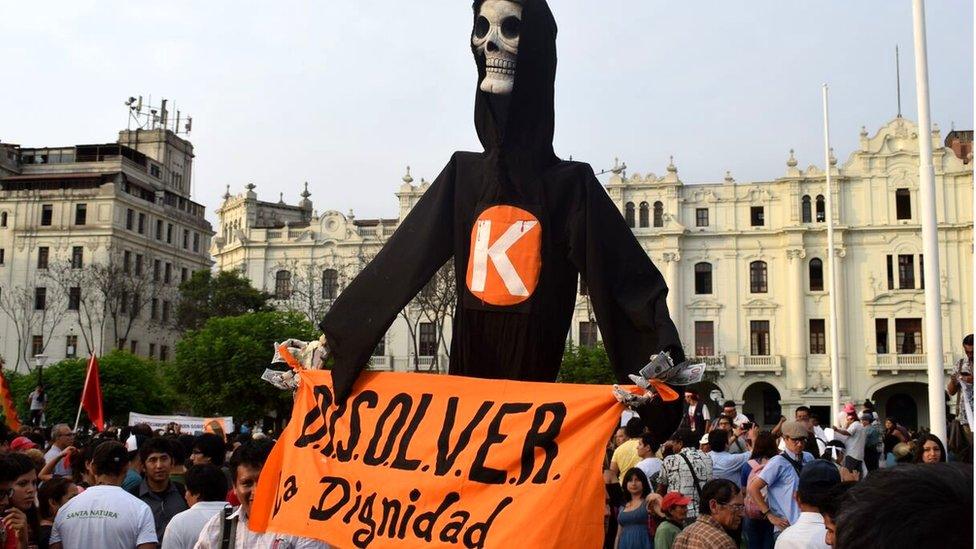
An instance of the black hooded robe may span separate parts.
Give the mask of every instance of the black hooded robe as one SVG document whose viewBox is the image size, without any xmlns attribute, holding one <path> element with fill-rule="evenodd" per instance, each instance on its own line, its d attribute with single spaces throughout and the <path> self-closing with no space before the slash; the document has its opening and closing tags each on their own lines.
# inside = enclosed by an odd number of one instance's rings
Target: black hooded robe
<svg viewBox="0 0 976 549">
<path fill-rule="evenodd" d="M 556 23 L 545 0 L 524 0 L 515 84 L 511 96 L 501 98 L 477 90 L 475 122 L 484 153 L 457 152 L 381 250 L 340 295 L 320 324 L 334 359 L 333 376 L 336 401 L 346 400 L 360 371 L 367 365 L 374 349 L 399 313 L 442 265 L 453 256 L 459 296 L 454 316 L 449 373 L 474 377 L 552 382 L 557 378 L 576 302 L 578 275 L 585 283 L 611 364 L 620 383 L 629 383 L 627 374 L 636 373 L 657 351 L 668 350 L 677 363 L 685 357 L 666 305 L 667 285 L 587 164 L 559 160 L 553 152 Z M 657 440 L 664 441 L 677 426 L 682 414 L 682 399 L 667 404 L 657 399 L 638 412 Z M 475 51 L 480 83 L 485 74 L 485 57 Z M 480 0 L 473 5 L 476 18 Z"/>
</svg>

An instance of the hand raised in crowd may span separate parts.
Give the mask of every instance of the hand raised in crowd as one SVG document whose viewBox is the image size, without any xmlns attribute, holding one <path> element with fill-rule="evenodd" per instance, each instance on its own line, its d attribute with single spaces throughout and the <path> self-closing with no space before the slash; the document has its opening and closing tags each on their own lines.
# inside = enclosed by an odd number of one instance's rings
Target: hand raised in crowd
<svg viewBox="0 0 976 549">
<path fill-rule="evenodd" d="M 2 519 L 2 523 L 6 529 L 15 531 L 19 541 L 26 542 L 28 534 L 28 526 L 26 514 L 16 507 L 10 507 L 6 510 Z"/>
</svg>

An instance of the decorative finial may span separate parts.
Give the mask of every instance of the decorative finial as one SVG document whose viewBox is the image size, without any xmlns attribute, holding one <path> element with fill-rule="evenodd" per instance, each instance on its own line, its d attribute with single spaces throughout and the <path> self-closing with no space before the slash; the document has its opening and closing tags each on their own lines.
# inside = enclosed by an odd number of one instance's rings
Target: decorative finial
<svg viewBox="0 0 976 549">
<path fill-rule="evenodd" d="M 789 154 L 790 152 L 790 155 L 786 164 L 790 168 L 794 168 L 796 167 L 798 163 L 794 155 L 794 149 L 790 149 Z"/>
<path fill-rule="evenodd" d="M 735 180 L 732 176 L 731 171 L 726 171 L 725 178 L 725 182 L 728 183 L 734 183 Z"/>
<path fill-rule="evenodd" d="M 284 204 L 283 196 L 283 192 L 281 192 L 279 196 L 279 204 Z"/>
<path fill-rule="evenodd" d="M 829 152 L 829 162 L 831 166 L 836 166 L 837 162 L 837 159 L 834 154 L 834 150 L 833 147 L 830 147 Z"/>
<path fill-rule="evenodd" d="M 619 161 L 619 158 L 615 157 L 614 164 L 612 168 L 611 167 L 611 172 L 617 175 L 621 175 L 626 169 L 626 164 Z"/>
<path fill-rule="evenodd" d="M 225 194 L 223 195 L 223 199 L 226 200 L 228 200 L 231 196 L 229 189 L 230 189 L 230 185 L 228 184 L 227 183 Z"/>
<path fill-rule="evenodd" d="M 410 173 L 410 166 L 406 166 L 406 173 L 402 178 L 403 181 L 408 184 L 412 184 L 413 180 L 413 179 Z"/>
<path fill-rule="evenodd" d="M 248 183 L 245 188 L 246 188 L 247 191 L 252 192 L 256 187 L 256 185 L 252 183 Z"/>
<path fill-rule="evenodd" d="M 937 122 L 932 124 L 932 130 L 931 130 L 933 134 L 936 134 L 940 132 L 940 127 L 938 123 Z"/>
<path fill-rule="evenodd" d="M 673 161 L 673 155 L 669 156 L 669 163 L 667 167 L 667 171 L 670 173 L 676 173 L 677 169 Z"/>
<path fill-rule="evenodd" d="M 861 132 L 860 130 L 860 135 L 862 138 L 866 138 L 868 136 L 868 132 L 865 126 L 862 125 Z"/>
<path fill-rule="evenodd" d="M 308 199 L 311 195 L 311 194 L 308 190 L 308 183 L 306 180 L 304 183 L 304 189 L 300 196 L 304 199 Z"/>
</svg>

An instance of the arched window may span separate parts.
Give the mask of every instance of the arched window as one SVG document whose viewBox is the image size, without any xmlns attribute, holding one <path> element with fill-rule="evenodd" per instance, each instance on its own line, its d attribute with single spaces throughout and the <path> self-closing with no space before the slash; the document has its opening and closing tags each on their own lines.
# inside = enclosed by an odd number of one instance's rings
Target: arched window
<svg viewBox="0 0 976 549">
<path fill-rule="evenodd" d="M 1 213 L 0 214 L 0 227 L 5 227 L 7 226 L 8 216 L 7 212 L 3 212 Z"/>
<path fill-rule="evenodd" d="M 625 206 L 625 219 L 628 227 L 633 228 L 635 227 L 635 205 L 631 202 L 627 202 Z"/>
<path fill-rule="evenodd" d="M 812 218 L 811 199 L 809 195 L 803 195 L 801 202 L 801 209 L 802 213 L 801 222 L 806 223 L 812 222 Z"/>
<path fill-rule="evenodd" d="M 290 271 L 284 270 L 280 270 L 276 272 L 275 279 L 275 292 L 274 294 L 276 299 L 286 299 L 290 297 L 291 289 L 291 275 Z"/>
<path fill-rule="evenodd" d="M 647 202 L 642 202 L 639 207 L 639 227 L 644 228 L 649 227 L 649 206 Z"/>
<path fill-rule="evenodd" d="M 332 300 L 336 298 L 339 292 L 338 272 L 334 269 L 327 269 L 323 271 L 322 278 L 322 299 Z"/>
<path fill-rule="evenodd" d="M 824 222 L 826 219 L 825 204 L 825 200 L 823 195 L 818 195 L 816 198 L 816 222 Z"/>
<path fill-rule="evenodd" d="M 810 291 L 824 291 L 824 282 L 823 263 L 821 259 L 817 258 L 812 258 L 809 263 L 809 277 Z"/>
<path fill-rule="evenodd" d="M 657 200 L 654 204 L 653 223 L 654 227 L 663 227 L 663 203 Z"/>
<path fill-rule="evenodd" d="M 750 291 L 753 293 L 767 293 L 768 289 L 767 278 L 767 264 L 763 261 L 755 261 L 750 263 Z"/>
<path fill-rule="evenodd" d="M 704 262 L 700 262 L 695 265 L 695 294 L 712 294 L 712 267 L 710 263 Z"/>
</svg>

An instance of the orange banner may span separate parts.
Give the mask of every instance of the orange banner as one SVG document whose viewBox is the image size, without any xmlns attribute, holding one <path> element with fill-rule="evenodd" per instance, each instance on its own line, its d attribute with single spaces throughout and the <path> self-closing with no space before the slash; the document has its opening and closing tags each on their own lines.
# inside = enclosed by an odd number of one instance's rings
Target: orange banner
<svg viewBox="0 0 976 549">
<path fill-rule="evenodd" d="M 621 408 L 606 386 L 534 383 L 412 373 L 365 373 L 345 405 L 334 406 L 331 375 L 328 371 L 300 371 L 301 381 L 291 419 L 262 471 L 249 522 L 252 529 L 318 538 L 338 547 L 596 547 L 603 541 L 604 491 L 601 469 L 607 439 L 619 422 Z"/>
</svg>

